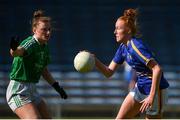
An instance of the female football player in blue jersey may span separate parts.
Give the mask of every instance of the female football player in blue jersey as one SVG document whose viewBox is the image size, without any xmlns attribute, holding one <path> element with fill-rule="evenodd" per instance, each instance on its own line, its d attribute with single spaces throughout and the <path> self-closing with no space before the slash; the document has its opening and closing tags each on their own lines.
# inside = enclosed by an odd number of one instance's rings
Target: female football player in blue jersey
<svg viewBox="0 0 180 120">
<path fill-rule="evenodd" d="M 124 15 L 118 18 L 115 25 L 115 29 L 114 33 L 116 38 L 117 43 L 120 43 L 119 48 L 118 48 L 114 57 L 109 65 L 109 66 L 104 65 L 94 54 L 96 63 L 95 64 L 97 69 L 101 72 L 107 77 L 108 77 L 112 76 L 115 71 L 118 67 L 120 65 L 125 61 L 136 71 L 137 79 L 137 81 L 134 89 L 129 92 L 122 104 L 118 114 L 116 118 L 117 119 L 133 118 L 135 116 L 140 112 L 145 112 L 146 114 L 146 119 L 157 118 L 161 118 L 162 116 L 162 110 L 163 104 L 165 100 L 165 93 L 166 87 L 167 89 L 169 85 L 163 75 L 162 69 L 156 59 L 154 55 L 147 45 L 143 43 L 141 39 L 137 37 L 139 32 L 138 33 L 137 18 L 137 13 L 138 13 L 136 9 L 129 9 L 124 11 Z"/>
<path fill-rule="evenodd" d="M 10 52 L 11 54 L 14 58 L 11 70 L 10 77 L 10 82 L 8 86 L 6 96 L 8 105 L 17 116 L 21 119 L 48 119 L 52 118 L 48 111 L 46 103 L 36 90 L 36 85 L 39 81 L 41 75 L 59 94 L 60 94 L 63 99 L 67 99 L 67 95 L 63 88 L 59 85 L 57 81 L 54 80 L 47 67 L 47 66 L 50 62 L 50 57 L 48 45 L 48 41 L 50 37 L 51 33 L 51 18 L 47 16 L 44 15 L 43 11 L 39 10 L 34 12 L 32 23 L 32 29 L 33 35 L 30 36 L 24 40 L 19 44 L 14 37 L 13 40 L 12 38 L 10 45 Z"/>
</svg>

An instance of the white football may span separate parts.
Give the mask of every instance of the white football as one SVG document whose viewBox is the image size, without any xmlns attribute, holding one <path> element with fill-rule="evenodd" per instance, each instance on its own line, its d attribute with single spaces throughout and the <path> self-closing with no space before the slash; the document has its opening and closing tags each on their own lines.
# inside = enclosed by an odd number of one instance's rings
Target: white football
<svg viewBox="0 0 180 120">
<path fill-rule="evenodd" d="M 74 61 L 74 66 L 77 71 L 82 72 L 88 72 L 92 70 L 93 69 L 95 64 L 95 60 L 93 56 L 88 52 L 84 51 L 83 51 L 81 52 L 80 52 L 75 56 Z"/>
</svg>

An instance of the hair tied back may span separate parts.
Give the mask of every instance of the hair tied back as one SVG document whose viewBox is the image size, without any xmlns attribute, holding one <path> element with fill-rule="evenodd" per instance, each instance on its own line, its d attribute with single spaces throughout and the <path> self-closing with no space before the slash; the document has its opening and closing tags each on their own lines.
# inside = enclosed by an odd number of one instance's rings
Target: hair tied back
<svg viewBox="0 0 180 120">
<path fill-rule="evenodd" d="M 42 10 L 38 10 L 34 12 L 33 17 L 36 18 L 43 17 L 44 16 L 44 12 Z"/>
</svg>

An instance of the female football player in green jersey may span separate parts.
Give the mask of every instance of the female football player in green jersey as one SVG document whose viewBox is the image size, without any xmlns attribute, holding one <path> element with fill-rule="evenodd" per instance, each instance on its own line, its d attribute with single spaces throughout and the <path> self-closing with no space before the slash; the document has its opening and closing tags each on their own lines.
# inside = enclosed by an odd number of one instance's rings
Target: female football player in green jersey
<svg viewBox="0 0 180 120">
<path fill-rule="evenodd" d="M 44 101 L 37 92 L 36 89 L 36 84 L 39 80 L 41 75 L 61 96 L 63 99 L 67 99 L 67 94 L 65 92 L 62 87 L 60 87 L 57 81 L 55 81 L 50 73 L 47 68 L 48 63 L 49 65 L 50 59 L 48 45 L 49 44 L 47 44 L 51 34 L 51 18 L 47 16 L 44 16 L 43 11 L 39 10 L 34 12 L 34 14 L 32 22 L 32 29 L 33 35 L 28 37 L 19 44 L 14 40 L 16 39 L 11 40 L 10 47 L 10 53 L 14 58 L 12 65 L 10 76 L 10 82 L 8 87 L 7 90 L 6 96 L 8 104 L 12 110 L 16 113 L 19 118 L 24 119 L 36 119 L 51 118 L 51 117 L 47 109 L 46 103 Z"/>
</svg>

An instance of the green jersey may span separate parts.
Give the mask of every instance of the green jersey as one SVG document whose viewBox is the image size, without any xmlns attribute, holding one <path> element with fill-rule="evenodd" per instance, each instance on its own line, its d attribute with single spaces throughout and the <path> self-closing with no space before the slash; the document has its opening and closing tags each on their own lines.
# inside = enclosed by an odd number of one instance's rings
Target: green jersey
<svg viewBox="0 0 180 120">
<path fill-rule="evenodd" d="M 12 65 L 10 76 L 10 79 L 13 80 L 25 82 L 30 82 L 37 83 L 39 80 L 43 70 L 47 65 L 50 61 L 49 49 L 47 44 L 45 44 L 41 45 L 32 35 L 21 42 L 20 46 L 24 48 L 25 49 L 25 53 L 24 56 L 22 56 L 14 57 L 14 59 Z"/>
</svg>

